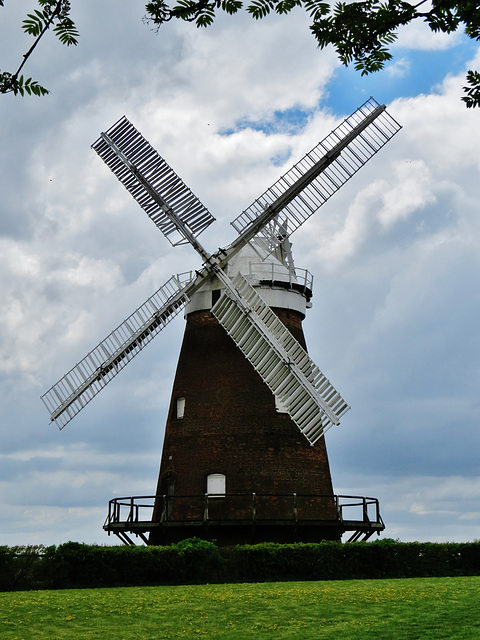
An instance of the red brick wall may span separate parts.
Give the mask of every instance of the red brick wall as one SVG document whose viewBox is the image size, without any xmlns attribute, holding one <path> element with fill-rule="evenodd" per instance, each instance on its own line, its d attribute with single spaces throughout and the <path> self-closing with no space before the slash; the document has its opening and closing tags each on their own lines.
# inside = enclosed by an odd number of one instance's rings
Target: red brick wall
<svg viewBox="0 0 480 640">
<path fill-rule="evenodd" d="M 166 477 L 173 479 L 175 484 L 175 496 L 204 495 L 206 491 L 206 476 L 211 473 L 225 473 L 227 494 L 255 493 L 260 494 L 318 494 L 331 496 L 333 492 L 326 449 L 323 438 L 312 447 L 287 414 L 281 414 L 276 411 L 274 397 L 260 377 L 209 311 L 197 311 L 188 316 L 174 384 L 166 428 L 157 495 L 166 493 Z M 273 309 L 304 347 L 305 343 L 301 324 L 302 316 L 297 312 Z M 177 504 L 176 518 L 198 518 L 204 503 L 184 500 L 181 513 Z M 176 418 L 176 401 L 177 397 L 186 397 L 184 419 Z M 273 501 L 263 509 L 271 509 L 271 517 L 281 517 L 283 500 L 279 499 L 276 509 Z M 323 516 L 326 520 L 336 518 L 329 499 Z M 221 509 L 228 509 L 227 500 L 221 508 L 221 498 L 211 506 L 221 516 Z M 313 517 L 319 518 L 317 501 Z M 308 509 L 305 505 L 303 512 L 308 517 Z M 224 517 L 232 517 L 231 513 L 225 512 Z"/>
</svg>

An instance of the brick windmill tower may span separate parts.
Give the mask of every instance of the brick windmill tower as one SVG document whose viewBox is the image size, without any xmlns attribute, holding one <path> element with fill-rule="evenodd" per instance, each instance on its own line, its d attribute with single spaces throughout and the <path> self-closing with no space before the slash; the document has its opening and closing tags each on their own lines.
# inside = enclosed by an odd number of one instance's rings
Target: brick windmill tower
<svg viewBox="0 0 480 640">
<path fill-rule="evenodd" d="M 212 313 L 212 308 L 223 292 L 221 283 L 213 278 L 193 296 L 185 309 L 186 327 L 175 379 L 165 433 L 154 520 L 164 522 L 164 527 L 152 530 L 149 542 L 156 544 L 188 535 L 198 535 L 198 525 L 203 526 L 205 509 L 208 509 L 208 536 L 217 540 L 230 543 L 264 540 L 280 541 L 339 538 L 339 528 L 324 437 L 319 438 L 314 446 L 302 435 L 282 404 L 271 391 Z M 262 261 L 259 257 L 260 247 L 248 245 L 228 263 L 227 274 L 232 280 L 240 273 L 306 351 L 302 322 L 311 297 L 311 279 L 308 272 L 293 268 L 291 258 L 289 263 L 270 254 Z M 294 508 L 300 511 L 300 526 L 293 518 Z"/>
<path fill-rule="evenodd" d="M 371 98 L 332 132 L 231 223 L 239 235 L 230 245 L 210 255 L 197 238 L 215 219 L 128 120 L 123 117 L 96 141 L 93 147 L 173 245 L 190 243 L 201 257 L 203 265 L 199 271 L 174 276 L 57 383 L 41 397 L 57 425 L 62 428 L 181 310 L 185 309 L 186 325 L 168 416 L 156 496 L 112 499 L 104 528 L 131 545 L 130 532 L 139 536 L 148 544 L 163 544 L 195 535 L 215 539 L 224 544 L 269 540 L 278 541 L 337 539 L 346 531 L 353 531 L 352 539 L 384 529 L 376 499 L 364 498 L 342 504 L 333 491 L 323 433 L 350 408 L 307 355 L 302 324 L 312 294 L 310 273 L 294 267 L 289 236 L 301 225 L 401 128 L 386 111 Z M 343 509 L 349 506 L 361 507 L 361 518 L 345 519 Z"/>
</svg>

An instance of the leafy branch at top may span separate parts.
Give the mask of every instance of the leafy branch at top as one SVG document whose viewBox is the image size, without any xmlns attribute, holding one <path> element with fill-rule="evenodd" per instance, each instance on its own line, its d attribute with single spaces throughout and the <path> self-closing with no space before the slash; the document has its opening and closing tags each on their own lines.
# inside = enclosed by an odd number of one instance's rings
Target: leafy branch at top
<svg viewBox="0 0 480 640">
<path fill-rule="evenodd" d="M 300 6 L 308 13 L 312 21 L 310 28 L 320 48 L 333 45 L 341 62 L 345 65 L 352 64 L 362 75 L 381 70 L 392 57 L 388 47 L 397 39 L 397 32 L 400 27 L 418 19 L 426 23 L 433 32 L 453 33 L 462 27 L 469 38 L 480 40 L 480 0 L 432 0 L 428 5 L 428 10 L 424 10 L 426 0 L 414 5 L 404 0 L 364 0 L 340 2 L 332 4 L 319 0 L 252 0 L 244 9 L 255 19 L 261 19 L 272 13 L 285 14 Z M 175 18 L 194 23 L 199 27 L 206 27 L 213 23 L 217 12 L 224 12 L 233 15 L 243 8 L 242 0 L 179 0 L 172 7 L 164 0 L 154 0 L 147 3 L 145 21 L 154 24 L 157 29 L 165 22 Z M 469 70 L 463 99 L 467 107 L 480 106 L 480 73 Z"/>
<path fill-rule="evenodd" d="M 62 44 L 68 46 L 77 44 L 78 33 L 74 23 L 70 17 L 70 2 L 66 0 L 37 0 L 40 9 L 35 9 L 33 13 L 29 13 L 22 24 L 23 31 L 35 38 L 33 44 L 23 56 L 23 60 L 17 69 L 13 74 L 9 72 L 0 72 L 0 93 L 11 93 L 22 96 L 26 94 L 40 96 L 50 93 L 47 89 L 31 78 L 25 78 L 21 72 L 27 61 L 46 32 L 51 28 Z M 4 7 L 4 0 L 0 0 L 0 6 Z"/>
<path fill-rule="evenodd" d="M 451 33 L 463 28 L 467 36 L 475 40 L 480 40 L 480 0 L 428 0 L 421 0 L 415 5 L 405 0 L 346 0 L 332 4 L 323 0 L 252 0 L 244 7 L 243 0 L 173 0 L 177 4 L 168 4 L 169 0 L 153 0 L 146 3 L 146 14 L 143 21 L 154 25 L 157 30 L 162 24 L 175 18 L 194 23 L 199 27 L 207 27 L 213 23 L 217 13 L 222 12 L 233 15 L 244 9 L 255 19 L 262 19 L 271 13 L 286 14 L 298 7 L 306 11 L 311 20 L 310 29 L 320 48 L 332 45 L 342 63 L 346 65 L 352 64 L 362 75 L 381 70 L 392 57 L 389 48 L 396 39 L 399 28 L 417 19 L 425 22 L 434 33 Z M 42 37 L 51 28 L 63 45 L 77 45 L 78 32 L 70 16 L 70 2 L 66 0 L 37 0 L 39 8 L 28 14 L 22 25 L 23 31 L 35 38 L 31 47 L 23 56 L 23 61 L 14 73 L 0 72 L 0 93 L 44 95 L 49 91 L 31 78 L 24 78 L 21 71 Z M 466 77 L 467 82 L 462 99 L 468 108 L 480 106 L 480 72 L 469 70 Z M 0 0 L 0 7 L 4 7 L 4 0 Z"/>
</svg>

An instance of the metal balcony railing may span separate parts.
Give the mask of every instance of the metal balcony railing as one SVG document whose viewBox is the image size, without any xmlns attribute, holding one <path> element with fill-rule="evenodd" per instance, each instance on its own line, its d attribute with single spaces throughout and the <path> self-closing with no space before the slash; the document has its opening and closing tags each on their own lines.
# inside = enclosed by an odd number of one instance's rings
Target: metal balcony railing
<svg viewBox="0 0 480 640">
<path fill-rule="evenodd" d="M 261 494 L 253 493 L 244 494 L 210 494 L 182 496 L 135 496 L 115 498 L 109 501 L 108 514 L 103 527 L 108 533 L 131 532 L 138 534 L 146 542 L 144 534 L 157 527 L 201 525 L 257 524 L 266 525 L 270 524 L 285 525 L 310 524 L 335 526 L 343 533 L 347 531 L 353 532 L 349 541 L 357 540 L 361 537 L 384 529 L 384 523 L 381 517 L 378 498 L 344 495 Z"/>
<path fill-rule="evenodd" d="M 272 262 L 264 262 L 254 263 L 252 261 L 249 265 L 250 276 L 260 277 L 264 280 L 268 280 L 273 282 L 278 281 L 283 281 L 288 282 L 291 286 L 295 285 L 299 288 L 303 288 L 312 291 L 313 287 L 313 274 L 306 269 L 295 267 L 294 272 L 287 272 L 283 265 Z"/>
</svg>

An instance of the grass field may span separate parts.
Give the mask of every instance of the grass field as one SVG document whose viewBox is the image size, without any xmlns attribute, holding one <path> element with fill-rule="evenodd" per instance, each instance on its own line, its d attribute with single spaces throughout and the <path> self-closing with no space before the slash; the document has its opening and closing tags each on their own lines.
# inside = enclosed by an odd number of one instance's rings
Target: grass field
<svg viewBox="0 0 480 640">
<path fill-rule="evenodd" d="M 373 580 L 144 587 L 0 593 L 0 639 L 5 640 L 21 639 L 29 640 L 155 640 L 170 638 L 209 637 L 216 640 L 235 638 L 243 640 L 271 638 L 293 639 L 378 640 L 480 640 L 480 577 L 456 577 L 385 580 Z"/>
</svg>

